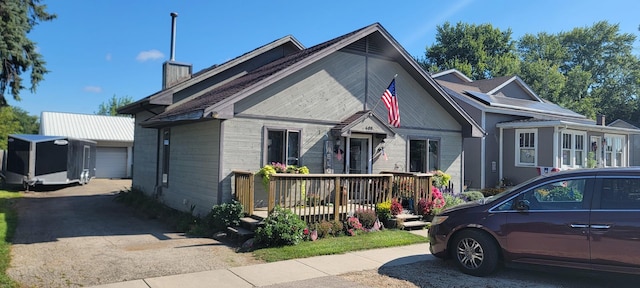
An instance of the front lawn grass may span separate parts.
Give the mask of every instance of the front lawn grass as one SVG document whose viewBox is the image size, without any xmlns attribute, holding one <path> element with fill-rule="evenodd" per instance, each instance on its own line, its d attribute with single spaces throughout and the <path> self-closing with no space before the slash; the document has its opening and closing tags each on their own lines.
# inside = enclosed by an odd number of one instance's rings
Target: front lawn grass
<svg viewBox="0 0 640 288">
<path fill-rule="evenodd" d="M 316 241 L 304 241 L 297 245 L 293 246 L 274 247 L 264 248 L 253 251 L 256 258 L 269 262 L 325 255 L 340 254 L 354 251 L 416 244 L 429 242 L 427 238 L 403 230 L 387 229 L 381 231 L 362 233 L 356 236 L 345 236 L 324 238 Z"/>
<path fill-rule="evenodd" d="M 18 283 L 12 280 L 6 273 L 6 271 L 10 264 L 10 257 L 11 241 L 17 225 L 17 214 L 11 205 L 15 198 L 21 197 L 20 192 L 9 192 L 4 190 L 0 190 L 0 287 L 19 287 Z"/>
</svg>

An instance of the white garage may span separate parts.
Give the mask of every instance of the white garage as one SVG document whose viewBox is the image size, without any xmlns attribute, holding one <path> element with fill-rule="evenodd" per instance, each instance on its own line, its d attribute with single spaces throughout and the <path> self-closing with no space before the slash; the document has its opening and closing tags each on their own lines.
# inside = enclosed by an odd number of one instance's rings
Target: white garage
<svg viewBox="0 0 640 288">
<path fill-rule="evenodd" d="M 127 148 L 117 147 L 97 147 L 96 152 L 96 178 L 123 178 L 127 177 Z"/>
<path fill-rule="evenodd" d="M 134 124 L 134 119 L 130 117 L 109 116 L 99 115 L 52 112 L 42 112 L 40 120 L 40 134 L 51 136 L 61 136 L 92 140 L 96 142 L 96 178 L 127 178 L 131 177 L 132 154 Z"/>
</svg>

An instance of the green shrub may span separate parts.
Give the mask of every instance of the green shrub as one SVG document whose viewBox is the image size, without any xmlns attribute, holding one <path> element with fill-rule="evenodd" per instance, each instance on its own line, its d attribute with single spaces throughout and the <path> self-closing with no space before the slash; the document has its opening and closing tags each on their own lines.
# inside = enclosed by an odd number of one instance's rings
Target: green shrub
<svg viewBox="0 0 640 288">
<path fill-rule="evenodd" d="M 344 226 L 343 222 L 337 219 L 335 219 L 331 221 L 332 225 L 332 229 L 331 232 L 333 236 L 341 236 L 344 230 Z"/>
<path fill-rule="evenodd" d="M 257 242 L 265 246 L 271 247 L 275 246 L 296 245 L 303 239 L 303 231 L 306 226 L 306 224 L 300 217 L 289 210 L 276 206 L 273 211 L 264 221 L 264 226 L 258 228 L 255 233 L 255 238 Z"/>
<path fill-rule="evenodd" d="M 443 193 L 443 197 L 445 201 L 445 205 L 441 208 L 434 208 L 432 214 L 436 215 L 443 211 L 445 209 L 459 205 L 466 203 L 467 202 L 463 199 L 457 196 L 453 195 L 449 193 Z"/>
<path fill-rule="evenodd" d="M 371 209 L 357 209 L 353 215 L 357 218 L 364 228 L 369 229 L 371 229 L 374 225 L 377 219 L 377 216 L 375 211 Z"/>
<path fill-rule="evenodd" d="M 484 194 L 478 191 L 468 191 L 466 192 L 462 192 L 462 194 L 466 200 L 466 201 L 470 201 L 470 202 L 479 200 L 484 198 Z"/>
<path fill-rule="evenodd" d="M 240 225 L 240 218 L 244 217 L 243 211 L 243 207 L 238 201 L 232 200 L 232 202 L 213 206 L 210 212 L 205 216 L 204 223 L 207 229 L 211 230 L 212 232 L 216 232 L 221 231 L 225 229 L 230 226 L 236 226 Z"/>
<path fill-rule="evenodd" d="M 332 235 L 331 233 L 333 225 L 331 222 L 325 220 L 321 220 L 321 221 L 312 225 L 312 230 L 316 230 L 318 233 L 318 237 L 320 238 L 324 238 L 329 236 Z"/>
</svg>

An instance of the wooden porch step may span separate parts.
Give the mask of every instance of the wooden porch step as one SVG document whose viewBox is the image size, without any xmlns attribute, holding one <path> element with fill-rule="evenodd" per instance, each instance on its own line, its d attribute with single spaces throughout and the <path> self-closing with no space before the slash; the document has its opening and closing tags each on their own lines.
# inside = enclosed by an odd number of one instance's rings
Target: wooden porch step
<svg viewBox="0 0 640 288">
<path fill-rule="evenodd" d="M 241 227 L 237 227 L 233 226 L 234 227 L 227 227 L 228 235 L 235 239 L 240 241 L 244 241 L 254 236 L 254 231 Z"/>
<path fill-rule="evenodd" d="M 251 217 L 244 217 L 240 218 L 241 226 L 242 227 L 252 231 L 255 231 L 262 223 L 263 219 L 260 218 L 252 215 Z"/>
<path fill-rule="evenodd" d="M 416 215 L 412 214 L 399 214 L 395 216 L 396 218 L 402 221 L 409 222 L 407 221 L 420 220 L 421 218 L 421 216 Z"/>
<path fill-rule="evenodd" d="M 402 224 L 404 229 L 408 230 L 411 229 L 423 228 L 430 224 L 430 222 L 426 222 L 421 220 L 417 220 L 415 221 L 411 221 L 405 222 Z"/>
</svg>

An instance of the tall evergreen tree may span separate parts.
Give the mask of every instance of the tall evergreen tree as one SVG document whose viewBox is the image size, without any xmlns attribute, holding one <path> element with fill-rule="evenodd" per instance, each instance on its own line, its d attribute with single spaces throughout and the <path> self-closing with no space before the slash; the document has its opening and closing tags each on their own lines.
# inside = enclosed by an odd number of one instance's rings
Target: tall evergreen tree
<svg viewBox="0 0 640 288">
<path fill-rule="evenodd" d="M 45 67 L 45 62 L 41 54 L 38 53 L 36 43 L 30 40 L 26 35 L 40 22 L 53 20 L 57 16 L 53 14 L 46 13 L 46 5 L 40 5 L 40 0 L 0 0 L 0 106 L 8 105 L 4 93 L 9 92 L 15 100 L 20 100 L 20 90 L 24 89 L 22 78 L 22 74 L 26 72 L 30 72 L 30 90 L 35 93 L 38 83 L 44 79 L 44 74 L 48 72 Z"/>
</svg>

